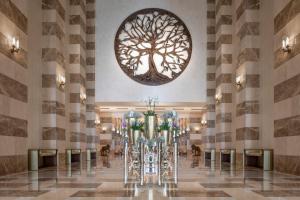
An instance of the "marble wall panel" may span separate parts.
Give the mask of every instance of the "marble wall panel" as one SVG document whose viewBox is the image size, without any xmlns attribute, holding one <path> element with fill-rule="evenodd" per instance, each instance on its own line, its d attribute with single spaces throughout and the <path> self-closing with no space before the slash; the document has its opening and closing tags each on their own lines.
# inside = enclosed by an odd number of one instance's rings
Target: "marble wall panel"
<svg viewBox="0 0 300 200">
<path fill-rule="evenodd" d="M 43 127 L 42 130 L 42 136 L 43 140 L 65 140 L 66 138 L 65 133 L 65 129 L 56 127 Z"/>
<path fill-rule="evenodd" d="M 28 101 L 28 91 L 27 86 L 19 82 L 4 75 L 0 73 L 0 94 L 4 95 L 17 100 L 19 101 L 26 102 Z"/>
<path fill-rule="evenodd" d="M 22 172 L 28 169 L 27 165 L 28 161 L 27 160 L 27 155 L 11 155 L 9 156 L 0 156 L 0 176 L 6 175 L 8 174 Z"/>
<path fill-rule="evenodd" d="M 260 0 L 242 0 L 236 11 L 236 16 L 238 21 L 239 19 L 246 10 L 258 10 L 260 7 Z"/>
</svg>

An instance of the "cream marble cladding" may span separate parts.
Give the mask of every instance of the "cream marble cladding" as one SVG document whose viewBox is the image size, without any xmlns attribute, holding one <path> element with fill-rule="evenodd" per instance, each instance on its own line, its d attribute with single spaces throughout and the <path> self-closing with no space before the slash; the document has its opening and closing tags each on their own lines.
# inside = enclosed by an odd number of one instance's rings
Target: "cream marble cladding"
<svg viewBox="0 0 300 200">
<path fill-rule="evenodd" d="M 241 85 L 236 87 L 236 121 L 235 125 L 236 129 L 236 133 L 235 137 L 236 141 L 237 152 L 242 153 L 243 149 L 254 148 L 258 148 L 259 136 L 259 95 L 260 84 L 259 65 L 260 52 L 259 29 L 259 8 L 260 0 L 237 0 L 236 5 L 235 13 L 236 18 L 235 27 L 235 33 L 237 37 L 237 43 L 235 46 L 237 49 L 237 59 L 235 78 L 240 76 Z"/>
<path fill-rule="evenodd" d="M 59 87 L 56 80 L 59 75 L 65 76 L 65 60 L 64 52 L 65 30 L 65 6 L 66 1 L 62 0 L 57 0 L 53 1 L 47 0 L 43 0 L 42 3 L 43 18 L 42 25 L 42 98 L 42 127 L 41 148 L 58 149 L 60 154 L 64 152 L 66 147 L 66 132 L 65 128 L 66 124 L 65 113 L 65 91 L 63 87 Z"/>
<path fill-rule="evenodd" d="M 98 142 L 99 144 L 99 139 L 96 133 L 95 121 L 96 117 L 95 110 L 95 57 L 95 6 L 95 0 L 86 0 L 86 26 L 87 24 L 86 31 L 86 85 L 87 91 L 86 114 L 86 124 L 87 144 L 87 148 L 95 148 L 99 147 Z"/>
<path fill-rule="evenodd" d="M 215 10 L 215 0 L 207 0 L 207 59 L 206 63 L 207 67 L 207 110 L 203 117 L 207 122 L 207 126 L 203 129 L 202 143 L 203 148 L 206 149 L 211 148 L 215 148 L 215 98 L 214 100 L 216 86 L 215 79 L 215 72 L 216 68 L 215 64 L 216 56 L 216 35 L 215 37 L 216 30 L 215 23 L 216 25 L 215 18 L 216 17 Z"/>
<path fill-rule="evenodd" d="M 299 65 L 300 57 L 299 55 L 300 51 L 300 45 L 299 41 L 300 37 L 300 9 L 299 11 L 300 1 L 295 0 L 291 0 L 284 3 L 276 2 L 274 3 L 274 7 L 278 9 L 274 11 L 274 70 L 274 118 L 274 135 L 275 141 L 274 145 L 275 153 L 275 169 L 282 172 L 291 173 L 300 175 L 300 149 L 299 145 L 300 139 L 300 82 L 300 69 Z M 291 41 L 295 42 L 292 47 L 291 53 L 284 53 L 281 49 L 281 41 L 284 36 L 289 36 Z"/>
<path fill-rule="evenodd" d="M 80 94 L 86 94 L 88 97 L 88 92 L 89 92 L 86 88 L 86 22 L 86 4 L 85 0 L 69 0 L 69 33 L 68 37 L 69 43 L 69 57 L 68 74 L 70 83 L 69 92 L 69 106 L 70 114 L 69 112 L 70 134 L 70 138 L 71 148 L 77 149 L 81 149 L 85 152 L 87 139 L 86 134 L 86 108 L 85 104 L 89 101 L 81 102 Z"/>
<path fill-rule="evenodd" d="M 232 140 L 232 118 L 233 106 L 232 101 L 233 83 L 233 79 L 232 75 L 233 71 L 232 57 L 233 51 L 232 38 L 233 30 L 232 15 L 233 11 L 232 0 L 217 0 L 216 3 L 216 94 L 221 94 L 222 96 L 220 102 L 216 103 L 216 146 L 217 150 L 222 149 L 231 148 Z"/>
<path fill-rule="evenodd" d="M 27 28 L 28 24 L 27 8 L 17 1 L 5 0 L 7 1 L 0 1 L 0 89 L 0 169 L 0 175 L 4 175 L 8 173 L 13 173 L 23 171 L 27 169 L 27 159 L 28 125 L 28 65 L 27 53 L 28 51 L 28 32 Z M 12 54 L 10 51 L 10 43 L 13 36 L 18 38 L 20 41 L 20 52 Z"/>
</svg>

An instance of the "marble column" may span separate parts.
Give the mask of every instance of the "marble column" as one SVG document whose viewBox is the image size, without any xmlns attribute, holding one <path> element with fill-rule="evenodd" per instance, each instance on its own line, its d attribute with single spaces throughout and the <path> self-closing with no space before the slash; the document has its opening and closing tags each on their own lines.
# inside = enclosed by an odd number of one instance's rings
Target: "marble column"
<svg viewBox="0 0 300 200">
<path fill-rule="evenodd" d="M 207 69 L 207 96 L 206 100 L 207 104 L 207 112 L 203 115 L 202 119 L 207 121 L 206 127 L 204 127 L 202 139 L 203 147 L 205 149 L 211 148 L 215 148 L 215 98 L 214 100 L 216 86 L 215 81 L 215 72 L 216 68 L 215 64 L 216 56 L 216 50 L 215 43 L 216 39 L 215 20 L 215 0 L 207 0 L 207 55 L 207 59 L 206 63 Z"/>
<path fill-rule="evenodd" d="M 69 33 L 68 37 L 69 43 L 69 50 L 68 48 L 69 56 L 68 74 L 69 76 L 69 110 L 70 138 L 71 148 L 80 149 L 85 153 L 86 147 L 86 114 L 85 116 L 86 108 L 86 99 L 82 98 L 87 94 L 86 87 L 86 4 L 85 0 L 69 0 Z"/>
<path fill-rule="evenodd" d="M 221 149 L 231 148 L 232 136 L 232 106 L 233 108 L 232 99 L 233 85 L 232 74 L 234 70 L 233 68 L 232 59 L 233 50 L 232 39 L 233 31 L 232 14 L 233 10 L 232 5 L 232 0 L 217 0 L 216 3 L 216 94 L 218 97 L 218 101 L 216 104 L 216 147 L 218 152 Z"/>
<path fill-rule="evenodd" d="M 42 96 L 42 127 L 41 148 L 57 149 L 62 156 L 65 148 L 66 131 L 65 128 L 66 124 L 65 119 L 65 94 L 64 85 L 60 85 L 58 82 L 58 77 L 65 77 L 65 67 L 66 69 L 64 54 L 65 26 L 65 1 L 57 1 L 42 0 L 42 10 L 43 14 L 42 25 Z"/>
<path fill-rule="evenodd" d="M 259 0 L 240 0 L 236 2 L 236 8 L 235 12 L 236 18 L 235 29 L 235 33 L 237 37 L 237 43 L 236 47 L 238 51 L 237 56 L 236 73 L 235 77 L 236 85 L 236 140 L 237 152 L 242 153 L 244 148 L 258 148 L 259 138 L 259 92 L 260 86 L 259 63 L 260 51 L 259 24 Z"/>
</svg>

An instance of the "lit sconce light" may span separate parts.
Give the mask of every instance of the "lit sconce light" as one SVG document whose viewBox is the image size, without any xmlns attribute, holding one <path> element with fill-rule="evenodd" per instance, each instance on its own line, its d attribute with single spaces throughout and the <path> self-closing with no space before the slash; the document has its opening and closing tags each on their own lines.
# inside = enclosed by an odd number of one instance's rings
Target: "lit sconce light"
<svg viewBox="0 0 300 200">
<path fill-rule="evenodd" d="M 241 76 L 237 76 L 236 79 L 235 83 L 236 81 L 236 86 L 238 89 L 242 87 L 242 77 Z"/>
<path fill-rule="evenodd" d="M 207 120 L 203 119 L 201 121 L 201 126 L 204 127 L 207 125 Z"/>
<path fill-rule="evenodd" d="M 220 103 L 222 99 L 222 94 L 220 92 L 215 95 L 215 99 L 216 103 Z"/>
<path fill-rule="evenodd" d="M 98 126 L 102 123 L 101 122 L 99 118 L 98 117 L 95 121 L 95 125 Z"/>
<path fill-rule="evenodd" d="M 282 40 L 282 51 L 285 52 L 290 53 L 291 51 L 291 45 L 290 38 L 288 37 L 284 37 Z"/>
<path fill-rule="evenodd" d="M 86 100 L 86 94 L 82 92 L 80 94 L 80 100 L 82 104 L 85 104 Z"/>
<path fill-rule="evenodd" d="M 65 87 L 66 79 L 65 81 L 65 76 L 64 76 L 60 74 L 58 74 L 57 77 L 57 83 L 59 88 L 63 89 Z"/>
<path fill-rule="evenodd" d="M 105 133 L 107 129 L 107 127 L 102 127 L 102 132 Z"/>
<path fill-rule="evenodd" d="M 11 53 L 18 53 L 20 49 L 19 40 L 14 37 L 12 37 L 11 44 Z"/>
<path fill-rule="evenodd" d="M 112 132 L 116 132 L 116 131 L 115 127 L 112 127 Z"/>
<path fill-rule="evenodd" d="M 186 129 L 186 132 L 189 132 L 190 130 L 190 128 L 188 126 Z"/>
<path fill-rule="evenodd" d="M 195 127 L 195 132 L 198 133 L 199 133 L 200 129 L 199 127 Z"/>
</svg>

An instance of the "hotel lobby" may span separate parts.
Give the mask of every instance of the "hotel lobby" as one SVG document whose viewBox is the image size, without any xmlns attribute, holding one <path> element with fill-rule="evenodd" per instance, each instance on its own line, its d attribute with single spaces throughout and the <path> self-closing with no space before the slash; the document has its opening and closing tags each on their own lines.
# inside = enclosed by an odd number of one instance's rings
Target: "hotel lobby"
<svg viewBox="0 0 300 200">
<path fill-rule="evenodd" d="M 34 200 L 53 199 L 57 200 L 128 199 L 154 200 L 165 199 L 183 200 L 187 199 L 258 200 L 269 199 L 300 200 L 300 64 L 300 0 L 0 0 L 0 200 Z"/>
</svg>

